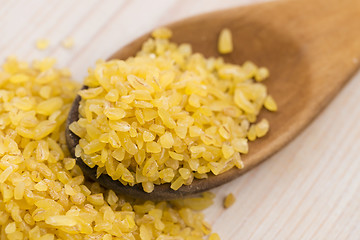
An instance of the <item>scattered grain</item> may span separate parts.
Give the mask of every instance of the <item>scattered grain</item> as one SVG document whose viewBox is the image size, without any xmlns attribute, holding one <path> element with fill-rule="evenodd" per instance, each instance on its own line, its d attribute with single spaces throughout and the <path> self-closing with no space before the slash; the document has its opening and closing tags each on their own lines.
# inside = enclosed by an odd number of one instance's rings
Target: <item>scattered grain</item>
<svg viewBox="0 0 360 240">
<path fill-rule="evenodd" d="M 68 49 L 72 48 L 74 45 L 74 41 L 73 37 L 68 37 L 62 41 L 63 48 L 64 47 Z"/>
<path fill-rule="evenodd" d="M 228 208 L 234 204 L 236 200 L 233 194 L 231 193 L 227 195 L 224 200 L 224 208 Z"/>
<path fill-rule="evenodd" d="M 36 42 L 36 46 L 39 50 L 43 50 L 47 49 L 50 43 L 48 39 L 38 39 Z"/>
<path fill-rule="evenodd" d="M 232 52 L 233 50 L 233 46 L 232 35 L 231 31 L 227 28 L 225 28 L 221 30 L 218 41 L 218 49 L 219 53 L 223 54 L 227 54 Z"/>
</svg>

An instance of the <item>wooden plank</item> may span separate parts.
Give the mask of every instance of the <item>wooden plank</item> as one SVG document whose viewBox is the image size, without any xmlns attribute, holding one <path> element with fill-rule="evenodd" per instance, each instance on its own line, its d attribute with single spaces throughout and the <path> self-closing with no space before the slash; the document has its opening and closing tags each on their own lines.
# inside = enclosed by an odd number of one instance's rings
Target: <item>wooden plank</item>
<svg viewBox="0 0 360 240">
<path fill-rule="evenodd" d="M 217 195 L 214 205 L 205 211 L 208 221 L 212 223 L 214 231 L 218 232 L 223 239 L 360 239 L 360 157 L 358 153 L 360 146 L 360 77 L 358 73 L 325 110 L 305 131 L 286 147 L 263 164 L 236 180 L 214 190 Z M 144 1 L 58 1 L 37 0 L 33 1 L 3 1 L 0 13 L 0 51 L 1 61 L 12 53 L 29 60 L 50 55 L 57 57 L 60 66 L 69 66 L 78 80 L 85 76 L 87 67 L 91 66 L 97 58 L 107 58 L 112 52 L 132 39 L 157 26 L 198 13 L 255 2 L 250 0 L 198 1 L 180 0 L 162 1 L 152 0 L 151 4 Z M 52 45 L 46 52 L 34 49 L 35 40 L 41 37 L 48 37 Z M 222 208 L 222 198 L 230 192 L 234 193 L 237 199 L 236 203 L 227 211 Z M 60 43 L 66 36 L 74 36 L 75 46 L 72 50 L 63 49 Z"/>
</svg>

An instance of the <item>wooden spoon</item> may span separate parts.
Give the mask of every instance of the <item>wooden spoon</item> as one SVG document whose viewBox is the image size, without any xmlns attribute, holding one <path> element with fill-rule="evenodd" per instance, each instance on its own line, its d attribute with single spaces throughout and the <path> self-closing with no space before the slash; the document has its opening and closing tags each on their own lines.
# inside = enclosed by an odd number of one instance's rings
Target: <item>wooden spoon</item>
<svg viewBox="0 0 360 240">
<path fill-rule="evenodd" d="M 83 163 L 81 159 L 76 159 L 78 163 L 88 177 L 117 192 L 135 197 L 156 200 L 179 198 L 201 192 L 221 185 L 241 175 L 269 157 L 285 145 L 292 139 L 314 119 L 351 77 L 359 67 L 360 57 L 360 0 L 298 0 L 296 1 L 280 1 L 264 3 L 205 14 L 197 16 L 168 25 L 173 32 L 172 42 L 181 43 L 190 43 L 194 51 L 202 53 L 206 56 L 219 56 L 217 49 L 217 41 L 220 30 L 226 27 L 232 31 L 234 43 L 234 50 L 231 54 L 223 56 L 226 62 L 241 64 L 246 60 L 250 60 L 260 66 L 265 66 L 269 68 L 271 77 L 265 81 L 269 92 L 277 101 L 279 109 L 278 113 L 261 112 L 259 119 L 264 117 L 269 120 L 271 129 L 267 136 L 250 143 L 250 152 L 243 156 L 245 167 L 240 170 L 234 168 L 217 176 L 210 175 L 208 179 L 196 180 L 189 186 L 182 186 L 177 192 L 170 189 L 169 184 L 157 186 L 151 194 L 145 193 L 139 185 L 132 187 L 124 186 L 118 181 L 114 181 L 108 176 L 103 174 L 96 180 L 96 168 L 92 169 Z M 150 35 L 146 34 L 121 49 L 108 59 L 125 59 L 133 55 L 140 49 L 141 45 Z M 80 97 L 76 98 L 68 119 L 67 125 L 78 119 L 78 106 Z M 67 141 L 72 154 L 79 138 L 67 129 Z"/>
</svg>

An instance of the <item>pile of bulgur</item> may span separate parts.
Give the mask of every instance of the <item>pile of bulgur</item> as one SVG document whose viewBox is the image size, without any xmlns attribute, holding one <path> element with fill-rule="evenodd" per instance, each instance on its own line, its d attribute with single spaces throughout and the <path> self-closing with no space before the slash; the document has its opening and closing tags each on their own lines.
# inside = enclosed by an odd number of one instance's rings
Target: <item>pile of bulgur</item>
<svg viewBox="0 0 360 240">
<path fill-rule="evenodd" d="M 116 195 L 113 191 L 103 189 L 96 183 L 86 182 L 82 172 L 69 155 L 65 142 L 64 123 L 71 104 L 79 88 L 78 84 L 71 80 L 69 71 L 53 68 L 54 59 L 37 60 L 31 65 L 10 57 L 4 64 L 0 73 L 0 239 L 18 240 L 27 239 L 33 240 L 72 239 L 100 239 L 145 240 L 156 239 L 160 240 L 201 239 L 212 232 L 210 226 L 204 221 L 203 214 L 197 211 L 211 205 L 213 196 L 207 192 L 200 198 L 172 201 L 174 202 L 157 202 L 133 200 Z M 212 234 L 211 239 L 218 239 L 217 234 Z"/>
</svg>

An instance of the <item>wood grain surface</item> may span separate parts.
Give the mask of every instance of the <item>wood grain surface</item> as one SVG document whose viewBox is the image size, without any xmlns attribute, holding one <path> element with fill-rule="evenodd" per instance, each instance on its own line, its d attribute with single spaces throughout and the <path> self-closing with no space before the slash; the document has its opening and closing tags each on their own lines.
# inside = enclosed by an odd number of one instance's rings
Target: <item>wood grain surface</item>
<svg viewBox="0 0 360 240">
<path fill-rule="evenodd" d="M 205 211 L 208 220 L 223 239 L 360 239 L 360 103 L 360 74 L 357 74 L 320 115 L 291 143 L 264 163 L 237 179 L 212 191 L 217 195 L 214 205 Z M 195 1 L 187 0 L 117 1 L 113 0 L 45 1 L 47 0 L 21 1 L 0 0 L 0 56 L 2 63 L 7 55 L 16 55 L 20 58 L 28 60 L 50 56 L 58 58 L 58 66 L 68 66 L 72 71 L 76 80 L 80 81 L 85 75 L 88 68 L 99 58 L 106 59 L 117 49 L 139 36 L 158 26 L 196 14 L 258 2 L 249 0 L 221 0 L 216 1 L 200 0 Z M 225 211 L 222 207 L 223 198 L 231 191 L 238 199 L 233 206 Z M 35 41 L 40 38 L 48 38 L 51 46 L 43 52 L 35 49 Z M 61 41 L 69 36 L 73 37 L 76 43 L 72 49 L 62 48 Z M 353 57 L 354 64 L 360 60 Z M 334 36 L 339 33 L 335 31 Z"/>
</svg>

